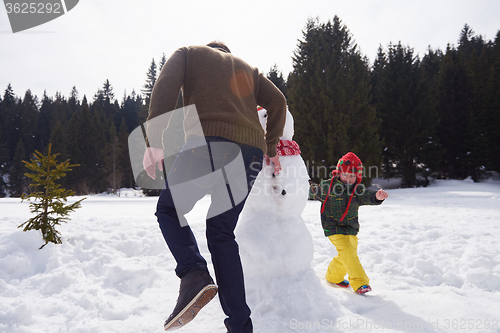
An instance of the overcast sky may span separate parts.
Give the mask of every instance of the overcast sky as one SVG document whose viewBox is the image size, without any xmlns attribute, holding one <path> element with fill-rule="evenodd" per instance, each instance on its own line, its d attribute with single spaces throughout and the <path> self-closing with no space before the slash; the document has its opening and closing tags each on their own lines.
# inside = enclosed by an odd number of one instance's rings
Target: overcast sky
<svg viewBox="0 0 500 333">
<path fill-rule="evenodd" d="M 308 18 L 319 18 L 320 22 L 325 22 L 337 15 L 348 28 L 361 51 L 373 64 L 379 45 L 386 47 L 390 42 L 411 46 L 422 57 L 428 47 L 445 49 L 448 44 L 457 44 L 460 32 L 466 23 L 487 40 L 493 40 L 500 29 L 500 0 L 420 0 L 416 1 L 396 0 L 289 0 L 285 1 L 261 0 L 246 1 L 170 0 L 80 0 L 77 6 L 66 14 L 50 22 L 23 32 L 12 34 L 5 7 L 0 6 L 0 91 L 2 95 L 10 82 L 15 94 L 22 98 L 28 88 L 41 99 L 44 89 L 50 97 L 58 91 L 66 98 L 75 85 L 81 99 L 85 93 L 89 101 L 108 78 L 111 83 L 119 102 L 125 93 L 140 92 L 146 79 L 146 73 L 153 57 L 158 63 L 163 53 L 168 56 L 179 47 L 187 45 L 203 45 L 213 40 L 224 41 L 234 54 L 266 73 L 275 63 L 286 77 L 292 69 L 292 56 Z"/>
</svg>

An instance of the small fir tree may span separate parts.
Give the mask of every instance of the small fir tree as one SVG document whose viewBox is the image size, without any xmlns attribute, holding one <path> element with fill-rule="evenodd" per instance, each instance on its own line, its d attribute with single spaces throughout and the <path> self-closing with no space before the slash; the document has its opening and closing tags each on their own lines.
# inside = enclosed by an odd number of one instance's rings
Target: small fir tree
<svg viewBox="0 0 500 333">
<path fill-rule="evenodd" d="M 35 158 L 29 162 L 23 161 L 28 169 L 34 172 L 24 174 L 34 182 L 29 185 L 34 187 L 35 191 L 28 195 L 23 193 L 21 199 L 30 201 L 32 197 L 35 201 L 30 203 L 30 212 L 38 214 L 19 226 L 24 227 L 23 231 L 36 230 L 40 230 L 46 243 L 39 248 L 41 249 L 50 242 L 57 244 L 63 243 L 58 232 L 55 227 L 63 222 L 67 222 L 69 213 L 81 207 L 81 203 L 85 198 L 69 205 L 65 204 L 68 196 L 74 195 L 74 191 L 61 188 L 60 184 L 56 184 L 56 181 L 66 176 L 66 172 L 71 171 L 77 164 L 70 165 L 68 160 L 59 164 L 56 160 L 57 154 L 51 154 L 51 144 L 49 144 L 46 156 L 36 150 Z"/>
</svg>

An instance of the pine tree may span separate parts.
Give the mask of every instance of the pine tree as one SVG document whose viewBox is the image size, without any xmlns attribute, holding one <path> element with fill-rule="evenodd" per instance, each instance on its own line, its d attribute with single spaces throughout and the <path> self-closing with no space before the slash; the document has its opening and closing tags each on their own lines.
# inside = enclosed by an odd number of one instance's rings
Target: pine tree
<svg viewBox="0 0 500 333">
<path fill-rule="evenodd" d="M 36 96 L 33 96 L 30 90 L 28 89 L 25 94 L 24 98 L 21 103 L 19 109 L 20 113 L 21 127 L 21 138 L 22 138 L 26 148 L 29 153 L 35 151 L 37 142 L 36 133 L 37 135 L 38 121 L 39 113 L 37 104 L 38 102 Z"/>
<path fill-rule="evenodd" d="M 163 53 L 160 61 L 159 66 L 158 72 L 161 72 L 162 69 L 166 62 L 167 62 L 167 57 L 166 59 L 165 53 Z"/>
<path fill-rule="evenodd" d="M 372 67 L 370 75 L 371 79 L 372 87 L 373 91 L 376 90 L 380 82 L 383 72 L 387 65 L 387 56 L 381 44 L 378 49 L 377 56 Z M 376 93 L 374 93 L 373 96 L 372 102 L 375 106 L 378 102 L 377 97 L 378 97 Z"/>
<path fill-rule="evenodd" d="M 475 35 L 472 29 L 465 25 L 460 37 L 458 49 L 458 54 L 459 60 L 465 68 L 471 89 L 471 98 L 469 101 L 470 106 L 466 131 L 466 136 L 469 147 L 467 154 L 464 160 L 465 164 L 470 176 L 476 181 L 480 180 L 483 176 L 485 167 L 491 164 L 490 148 L 488 144 L 488 140 L 489 133 L 488 128 L 491 121 L 489 117 L 491 114 L 488 109 L 488 95 L 490 91 L 488 87 L 492 73 L 491 62 L 489 58 L 489 50 L 491 47 L 491 43 L 486 43 L 480 35 Z"/>
<path fill-rule="evenodd" d="M 287 84 L 283 77 L 282 72 L 279 70 L 277 65 L 275 64 L 270 70 L 268 74 L 267 73 L 267 78 L 276 85 L 281 92 L 282 92 L 285 97 L 287 97 Z"/>
<path fill-rule="evenodd" d="M 53 113 L 51 119 L 51 129 L 58 120 L 65 126 L 70 120 L 72 115 L 71 110 L 66 99 L 64 97 L 60 92 L 56 92 L 55 97 L 53 103 Z"/>
<path fill-rule="evenodd" d="M 129 155 L 128 144 L 128 137 L 130 132 L 128 131 L 125 119 L 123 119 L 120 125 L 118 132 L 118 139 L 117 160 L 117 164 L 120 171 L 122 175 L 122 183 L 121 187 L 131 188 L 135 186 L 135 183 L 130 159 Z"/>
<path fill-rule="evenodd" d="M 7 166 L 9 155 L 7 148 L 7 146 L 5 143 L 1 127 L 0 128 L 0 197 L 5 197 L 6 195 L 7 185 L 4 180 L 4 176 L 7 172 Z M 0 104 L 1 104 L 1 100 L 0 99 Z M 1 105 L 0 106 L 1 109 Z"/>
<path fill-rule="evenodd" d="M 140 124 L 139 119 L 139 115 L 141 111 L 142 105 L 142 99 L 134 93 L 136 91 L 132 91 L 132 96 L 128 96 L 123 102 L 121 109 L 121 113 L 125 122 L 129 133 Z"/>
<path fill-rule="evenodd" d="M 93 184 L 91 191 L 93 193 L 100 193 L 108 189 L 108 185 L 105 178 L 105 166 L 104 157 L 102 154 L 103 148 L 109 140 L 109 127 L 111 126 L 112 120 L 106 117 L 103 113 L 96 110 L 90 120 L 92 124 L 91 128 L 93 129 L 92 136 L 88 145 L 89 152 L 94 152 L 95 156 L 92 157 L 88 155 L 93 162 L 92 166 L 89 170 L 93 170 L 93 174 L 88 174 L 90 180 L 92 180 Z"/>
<path fill-rule="evenodd" d="M 66 131 L 60 121 L 57 121 L 52 131 L 48 141 L 52 146 L 52 151 L 57 153 L 64 159 L 69 159 L 68 144 L 68 136 Z"/>
<path fill-rule="evenodd" d="M 460 34 L 459 39 L 459 44 L 458 48 L 460 61 L 464 64 L 468 62 L 472 56 L 476 55 L 476 56 L 480 55 L 483 51 L 483 47 L 485 46 L 485 42 L 481 35 L 476 35 L 474 31 L 466 23 Z"/>
<path fill-rule="evenodd" d="M 108 79 L 104 82 L 102 91 L 103 95 L 104 98 L 107 103 L 107 104 L 111 104 L 114 101 L 115 97 L 112 86 Z"/>
<path fill-rule="evenodd" d="M 91 112 L 94 116 L 98 114 L 102 121 L 105 129 L 110 126 L 111 122 L 115 122 L 116 127 L 116 120 L 119 115 L 119 110 L 120 108 L 118 103 L 115 99 L 112 85 L 110 84 L 109 80 L 106 80 L 103 85 L 102 89 L 98 89 L 97 93 L 94 96 L 94 100 L 90 107 Z"/>
<path fill-rule="evenodd" d="M 500 172 L 500 145 L 498 144 L 500 141 L 500 111 L 500 31 L 498 31 L 495 40 L 488 48 L 487 60 L 488 68 L 488 74 L 486 79 L 485 96 L 485 114 L 484 119 L 486 120 L 484 126 L 487 148 L 486 157 L 486 164 L 487 170 L 490 170 Z"/>
<path fill-rule="evenodd" d="M 14 94 L 11 84 L 10 83 L 4 93 L 2 104 L 3 104 L 2 117 L 2 122 L 0 126 L 3 126 L 3 134 L 6 139 L 5 143 L 10 154 L 9 156 L 9 160 L 12 161 L 15 151 L 21 137 L 21 122 L 19 110 L 19 100 Z"/>
<path fill-rule="evenodd" d="M 73 113 L 79 110 L 80 107 L 80 103 L 78 97 L 79 94 L 77 88 L 76 90 L 76 86 L 73 86 L 71 92 L 70 91 L 70 96 L 68 100 L 68 104 L 70 109 L 70 115 L 72 116 Z"/>
<path fill-rule="evenodd" d="M 0 142 L 7 144 L 7 137 L 5 134 L 5 130 L 7 115 L 7 109 L 5 101 L 3 100 L 1 94 L 0 97 L 0 133 L 2 134 L 0 137 Z"/>
<path fill-rule="evenodd" d="M 467 166 L 468 156 L 472 148 L 471 141 L 468 140 L 471 133 L 471 102 L 473 99 L 472 86 L 465 67 L 459 58 L 458 50 L 456 48 L 448 47 L 443 58 L 439 73 L 438 82 L 438 97 L 437 108 L 440 120 L 438 126 L 436 134 L 444 150 L 442 157 L 441 172 L 444 178 L 450 178 L 463 179 L 469 176 L 472 170 L 469 170 Z"/>
<path fill-rule="evenodd" d="M 289 75 L 288 103 L 295 122 L 295 139 L 301 147 L 302 155 L 309 167 L 309 174 L 313 180 L 329 177 L 331 169 L 335 167 L 339 158 L 349 151 L 356 152 L 366 166 L 378 168 L 380 164 L 381 150 L 378 132 L 379 123 L 375 109 L 371 104 L 371 88 L 368 64 L 358 51 L 347 29 L 336 15 L 333 20 L 321 25 L 317 20 L 309 20 L 303 33 L 303 40 L 299 40 L 298 47 L 294 53 L 293 64 L 293 72 Z M 375 174 L 368 174 L 364 181 L 368 183 Z"/>
<path fill-rule="evenodd" d="M 101 153 L 104 159 L 104 168 L 106 176 L 108 188 L 112 190 L 112 193 L 116 193 L 120 183 L 122 175 L 117 164 L 118 162 L 118 150 L 119 148 L 117 132 L 114 123 L 112 123 L 109 130 L 109 139 L 107 143 L 104 147 Z"/>
<path fill-rule="evenodd" d="M 71 155 L 72 161 L 82 166 L 73 173 L 69 175 L 68 180 L 71 184 L 71 188 L 75 190 L 77 194 L 81 194 L 98 193 L 106 190 L 107 186 L 103 180 L 103 162 L 101 152 L 102 148 L 105 144 L 104 130 L 101 111 L 94 110 L 94 115 L 92 115 L 87 104 L 86 99 L 82 100 L 82 106 L 79 112 L 74 113 L 68 128 L 68 133 L 71 133 L 68 138 L 68 151 Z"/>
<path fill-rule="evenodd" d="M 4 135 L 3 130 L 4 119 L 5 113 L 5 106 L 1 96 L 0 97 L 0 197 L 5 197 L 6 195 L 7 185 L 4 180 L 4 175 L 7 174 L 7 165 L 9 161 L 9 155 L 7 143 L 7 139 Z"/>
<path fill-rule="evenodd" d="M 423 101 L 422 106 L 427 114 L 432 114 L 436 122 L 435 129 L 440 120 L 437 108 L 438 96 L 438 82 L 439 72 L 444 54 L 439 50 L 434 51 L 430 47 L 424 56 L 420 65 L 421 79 L 421 83 L 423 90 Z M 439 170 L 442 163 L 442 157 L 444 150 L 435 130 L 430 132 L 429 140 L 421 147 L 420 158 L 426 168 L 422 171 L 423 177 L 427 178 L 432 175 L 435 176 L 439 176 Z"/>
<path fill-rule="evenodd" d="M 45 244 L 40 247 L 41 249 L 50 242 L 57 244 L 62 244 L 60 234 L 55 228 L 63 222 L 66 223 L 69 219 L 68 215 L 76 209 L 81 207 L 81 203 L 85 198 L 77 201 L 71 204 L 65 204 L 68 196 L 74 195 L 73 191 L 65 189 L 55 182 L 63 177 L 77 165 L 71 165 L 68 160 L 59 164 L 56 159 L 58 154 L 51 154 L 51 146 L 49 143 L 47 155 L 45 155 L 36 150 L 35 158 L 29 162 L 23 161 L 28 169 L 35 173 L 25 173 L 34 182 L 29 185 L 34 187 L 38 190 L 29 194 L 22 194 L 22 201 L 34 199 L 30 204 L 30 212 L 37 214 L 19 226 L 24 227 L 22 231 L 36 230 L 40 230 Z"/>
<path fill-rule="evenodd" d="M 422 148 L 431 142 L 437 120 L 436 112 L 430 107 L 426 107 L 425 92 L 420 71 L 420 60 L 413 55 L 413 49 L 409 47 L 403 47 L 400 42 L 398 45 L 389 44 L 387 54 L 383 58 L 378 59 L 377 67 L 384 65 L 378 69 L 378 82 L 374 89 L 377 102 L 376 106 L 379 116 L 382 120 L 380 131 L 384 144 L 384 171 L 386 176 L 402 177 L 404 187 L 410 187 L 428 184 L 426 169 L 427 167 L 424 163 Z"/>
<path fill-rule="evenodd" d="M 14 107 L 16 103 L 16 98 L 14 94 L 13 88 L 12 88 L 11 84 L 8 84 L 7 88 L 5 89 L 2 102 L 4 109 L 10 109 Z"/>
<path fill-rule="evenodd" d="M 20 197 L 27 188 L 28 182 L 24 174 L 24 166 L 23 161 L 28 155 L 26 151 L 25 146 L 21 138 L 16 147 L 13 158 L 12 163 L 9 169 L 9 174 L 8 189 L 11 197 Z"/>
<path fill-rule="evenodd" d="M 104 95 L 104 91 L 102 89 L 98 89 L 98 90 L 94 95 L 93 101 L 90 106 L 92 111 L 98 109 L 102 111 L 104 110 L 105 101 L 106 99 Z"/>
<path fill-rule="evenodd" d="M 151 96 L 152 91 L 154 86 L 156 82 L 157 76 L 156 64 L 154 58 L 153 58 L 148 70 L 146 82 L 142 91 L 145 96 L 145 99 L 147 107 L 149 108 L 149 103 Z"/>
<path fill-rule="evenodd" d="M 52 122 L 53 111 L 54 107 L 53 106 L 53 102 L 51 98 L 47 96 L 46 91 L 44 93 L 42 100 L 41 106 L 39 112 L 39 117 L 37 133 L 38 144 L 36 150 L 43 150 L 50 141 L 50 136 L 53 129 L 51 126 Z M 61 121 L 59 119 L 59 124 Z"/>
<path fill-rule="evenodd" d="M 466 71 L 471 87 L 471 97 L 468 117 L 469 123 L 467 124 L 466 135 L 469 147 L 465 161 L 466 167 L 469 171 L 469 175 L 477 182 L 483 177 L 484 169 L 488 161 L 488 154 L 487 133 L 486 129 L 490 120 L 487 117 L 487 98 L 486 94 L 488 91 L 487 86 L 491 68 L 488 63 L 487 58 L 488 45 L 479 34 L 477 36 L 471 28 L 465 25 L 459 40 L 458 52 L 459 60 L 463 65 Z M 481 163 L 477 162 L 481 159 Z"/>
<path fill-rule="evenodd" d="M 63 126 L 59 120 L 57 122 L 51 133 L 48 143 L 51 144 L 52 150 L 53 153 L 57 153 L 59 157 L 63 160 L 67 160 L 72 158 L 71 153 L 68 147 L 68 135 L 67 131 Z M 60 179 L 61 186 L 66 188 L 70 186 L 69 180 L 68 176 Z M 48 148 L 48 144 L 44 149 L 45 152 Z"/>
</svg>

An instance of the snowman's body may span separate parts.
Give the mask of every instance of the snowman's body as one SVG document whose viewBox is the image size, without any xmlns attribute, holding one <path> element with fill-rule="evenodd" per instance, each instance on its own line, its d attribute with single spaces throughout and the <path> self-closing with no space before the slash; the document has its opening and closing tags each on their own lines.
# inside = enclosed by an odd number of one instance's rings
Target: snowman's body
<svg viewBox="0 0 500 333">
<path fill-rule="evenodd" d="M 273 175 L 274 165 L 263 163 L 263 167 L 256 180 L 239 219 L 235 233 L 240 247 L 240 254 L 244 271 L 248 302 L 254 314 L 264 319 L 256 327 L 263 331 L 270 331 L 285 324 L 270 321 L 287 320 L 288 316 L 300 313 L 302 320 L 311 320 L 322 313 L 316 307 L 322 303 L 325 311 L 332 308 L 325 295 L 322 285 L 311 267 L 313 256 L 313 245 L 311 235 L 305 224 L 301 214 L 306 205 L 309 191 L 309 178 L 304 161 L 296 149 L 284 149 L 285 155 L 280 156 L 281 170 L 278 175 Z M 282 142 L 292 143 L 293 131 L 293 118 L 288 110 Z M 261 109 L 259 116 L 264 129 L 266 111 Z"/>
</svg>

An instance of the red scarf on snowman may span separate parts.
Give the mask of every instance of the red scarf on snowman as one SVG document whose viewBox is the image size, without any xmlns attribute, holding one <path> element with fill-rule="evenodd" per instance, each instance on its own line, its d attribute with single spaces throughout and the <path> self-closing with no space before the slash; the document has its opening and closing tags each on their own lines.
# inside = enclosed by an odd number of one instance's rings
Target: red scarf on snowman
<svg viewBox="0 0 500 333">
<path fill-rule="evenodd" d="M 280 140 L 276 147 L 277 149 L 277 155 L 282 156 L 287 156 L 300 155 L 301 153 L 299 146 L 295 141 L 291 140 Z"/>
</svg>

